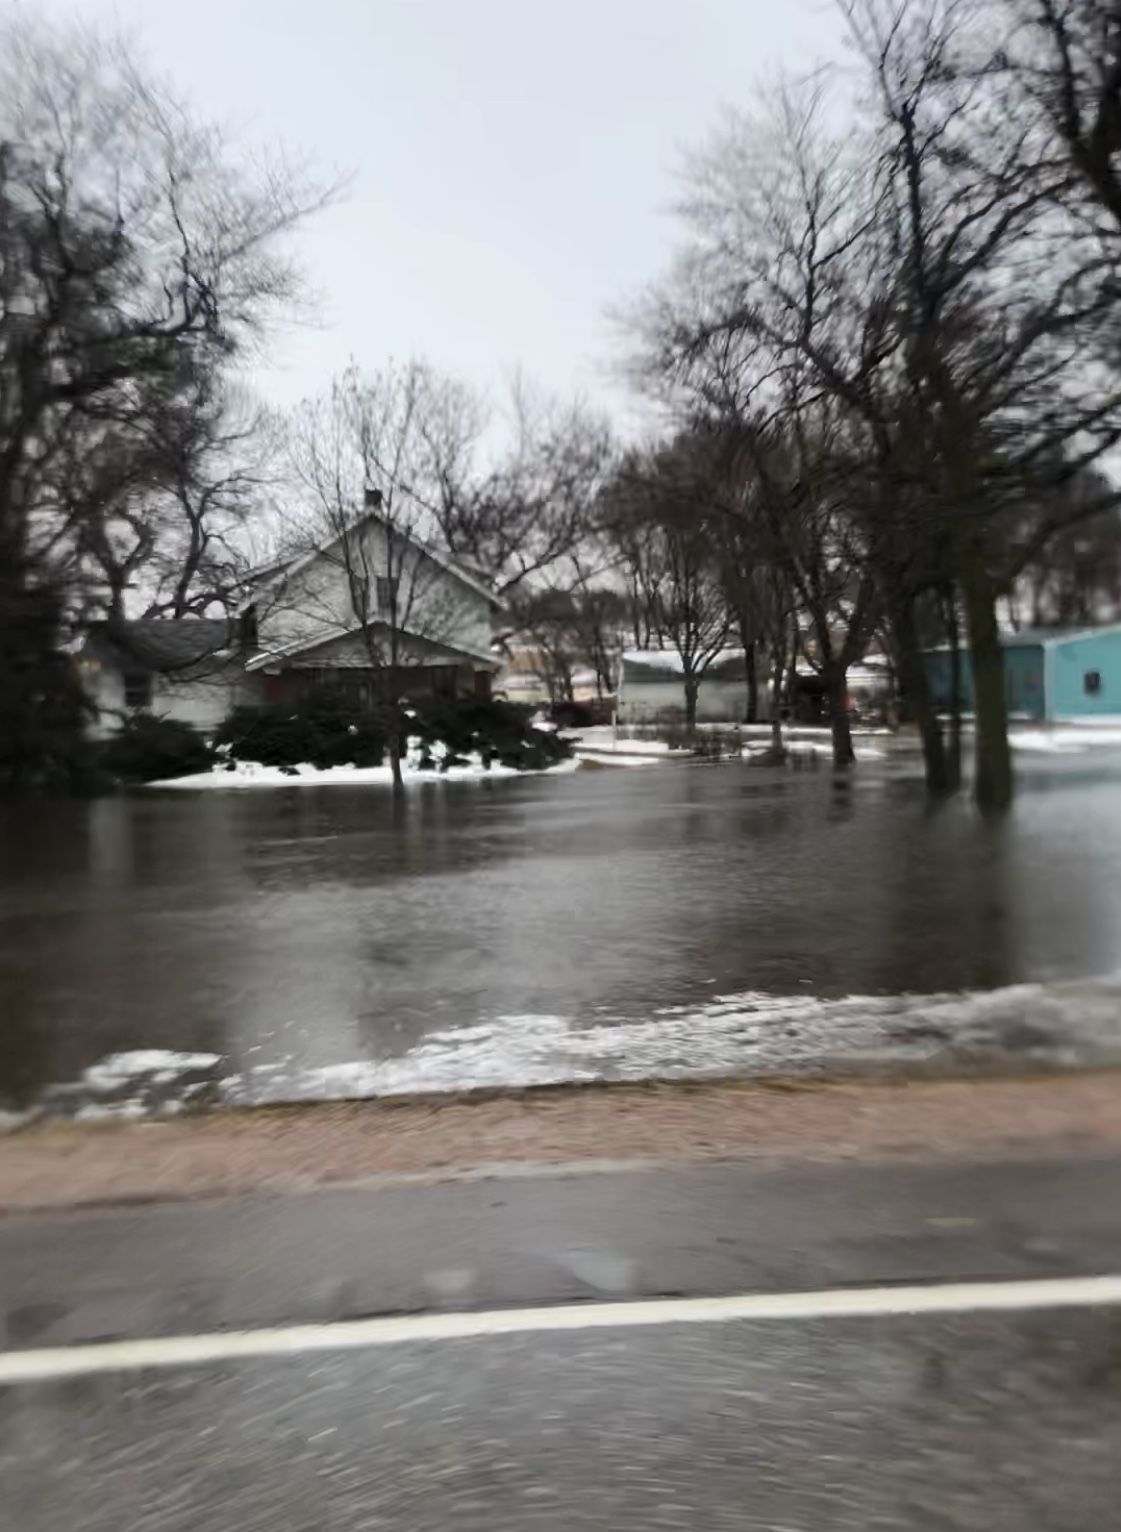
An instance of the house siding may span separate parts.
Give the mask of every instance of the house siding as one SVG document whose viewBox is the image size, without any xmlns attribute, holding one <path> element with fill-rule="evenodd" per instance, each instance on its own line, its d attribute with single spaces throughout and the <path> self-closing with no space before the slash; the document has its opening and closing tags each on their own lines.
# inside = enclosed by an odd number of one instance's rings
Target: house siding
<svg viewBox="0 0 1121 1532">
<path fill-rule="evenodd" d="M 1121 715 L 1121 630 L 1109 630 L 1056 641 L 1050 647 L 1051 695 L 1050 717 L 1058 718 L 1092 717 L 1096 715 Z M 1085 690 L 1085 677 L 1095 671 L 1100 678 L 1100 689 L 1094 694 Z"/>
<path fill-rule="evenodd" d="M 192 680 L 156 675 L 154 679 L 152 704 L 150 710 L 154 715 L 185 723 L 205 734 L 217 729 L 234 707 L 242 705 L 258 705 L 263 699 L 260 677 L 231 671 L 225 674 Z"/>
<path fill-rule="evenodd" d="M 314 557 L 274 589 L 261 592 L 258 601 L 259 640 L 262 648 L 277 650 L 298 643 L 314 644 L 354 631 L 355 618 L 347 574 L 339 557 L 328 550 Z M 402 626 L 430 641 L 487 654 L 492 638 L 491 605 L 485 595 L 426 555 L 420 553 L 412 575 L 403 575 L 406 586 L 400 599 L 408 610 Z M 389 559 L 385 529 L 374 521 L 362 533 L 362 563 L 373 573 L 386 570 Z M 376 577 L 370 593 L 370 617 L 377 622 L 386 622 L 390 614 L 378 606 Z"/>
<path fill-rule="evenodd" d="M 1003 651 L 1006 699 L 1010 714 L 1042 721 L 1047 715 L 1047 695 L 1045 683 L 1045 652 L 1042 643 L 1007 644 Z M 947 711 L 951 704 L 952 686 L 951 682 L 952 666 L 950 651 L 941 649 L 927 652 L 924 657 L 928 681 L 935 704 L 940 710 Z M 974 699 L 971 654 L 964 648 L 960 654 L 961 707 L 968 712 L 973 711 Z"/>
<path fill-rule="evenodd" d="M 203 733 L 214 731 L 235 706 L 258 705 L 263 701 L 262 677 L 232 667 L 218 674 L 192 678 L 151 674 L 151 703 L 143 712 L 187 724 Z M 97 712 L 89 727 L 91 738 L 104 739 L 117 732 L 126 717 L 142 710 L 126 708 L 124 672 L 103 662 L 96 670 L 86 667 L 83 674 L 84 687 Z"/>
<path fill-rule="evenodd" d="M 685 697 L 683 680 L 676 679 L 623 680 L 620 687 L 617 715 L 619 723 L 633 723 L 651 722 L 670 717 L 685 717 Z M 702 679 L 699 684 L 697 702 L 697 719 L 704 722 L 742 722 L 747 708 L 747 688 L 745 680 Z"/>
</svg>

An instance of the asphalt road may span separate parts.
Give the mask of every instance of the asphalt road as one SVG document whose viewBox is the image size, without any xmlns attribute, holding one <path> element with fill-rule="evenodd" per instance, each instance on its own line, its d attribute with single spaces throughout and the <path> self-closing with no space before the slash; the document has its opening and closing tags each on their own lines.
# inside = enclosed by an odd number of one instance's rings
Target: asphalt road
<svg viewBox="0 0 1121 1532">
<path fill-rule="evenodd" d="M 804 1532 L 966 1528 L 984 1532 L 1100 1532 L 1116 1524 L 1121 1426 L 1121 1322 L 1115 1309 L 1030 1315 L 703 1326 L 482 1338 L 354 1353 L 28 1385 L 0 1393 L 0 1473 L 3 1525 L 24 1532 L 362 1532 L 422 1529 L 738 1529 Z"/>
<path fill-rule="evenodd" d="M 1121 1273 L 1121 1157 L 1083 1156 L 1027 1161 L 816 1165 L 781 1169 L 735 1164 L 602 1172 L 520 1174 L 439 1182 L 0 1216 L 0 1342 L 10 1348 L 300 1322 L 322 1322 L 391 1313 L 595 1300 L 820 1288 L 838 1285 Z"/>
<path fill-rule="evenodd" d="M 0 1390 L 0 1527 L 22 1531 L 323 1532 L 444 1528 L 767 1528 L 777 1532 L 965 1528 L 988 1532 L 1099 1532 L 1115 1523 L 1121 1438 L 1121 1307 L 1093 1306 L 1009 1314 L 837 1317 L 687 1323 L 475 1336 L 15 1383 Z M 0 1253 L 9 1346 L 27 1350 L 79 1340 L 351 1318 L 360 1313 L 632 1298 L 658 1293 L 712 1294 L 971 1278 L 1007 1280 L 1121 1271 L 1120 1162 L 1086 1158 L 1034 1164 L 842 1166 L 763 1171 L 740 1166 L 476 1181 L 2 1219 Z"/>
</svg>

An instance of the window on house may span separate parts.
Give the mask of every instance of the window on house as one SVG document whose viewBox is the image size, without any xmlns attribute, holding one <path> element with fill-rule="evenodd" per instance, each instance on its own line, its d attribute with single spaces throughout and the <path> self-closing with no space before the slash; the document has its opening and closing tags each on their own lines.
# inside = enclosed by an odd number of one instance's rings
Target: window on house
<svg viewBox="0 0 1121 1532">
<path fill-rule="evenodd" d="M 1083 682 L 1084 694 L 1097 697 L 1101 691 L 1101 673 L 1097 670 L 1091 670 L 1084 673 Z"/>
<path fill-rule="evenodd" d="M 361 618 L 365 618 L 369 612 L 370 581 L 367 576 L 356 576 L 354 580 L 353 592 L 357 615 Z"/>
<path fill-rule="evenodd" d="M 125 706 L 130 709 L 146 709 L 151 706 L 152 696 L 152 678 L 149 672 L 128 672 L 123 677 L 124 700 Z"/>
<path fill-rule="evenodd" d="M 258 617 L 256 605 L 249 605 L 241 614 L 239 620 L 239 639 L 241 644 L 250 647 L 256 647 L 259 641 L 259 634 Z"/>
<path fill-rule="evenodd" d="M 396 608 L 398 593 L 398 579 L 394 577 L 386 577 L 378 576 L 376 583 L 376 592 L 379 611 L 388 612 Z"/>
</svg>

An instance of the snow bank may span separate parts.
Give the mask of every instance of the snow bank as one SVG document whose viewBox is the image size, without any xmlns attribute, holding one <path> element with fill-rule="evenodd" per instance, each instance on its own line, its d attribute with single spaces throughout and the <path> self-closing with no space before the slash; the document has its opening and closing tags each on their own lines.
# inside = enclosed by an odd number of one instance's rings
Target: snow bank
<svg viewBox="0 0 1121 1532">
<path fill-rule="evenodd" d="M 109 1054 L 85 1070 L 77 1081 L 48 1088 L 41 1103 L 47 1112 L 71 1115 L 83 1121 L 167 1115 L 181 1112 L 194 1102 L 221 1100 L 216 1087 L 224 1063 L 221 1054 L 205 1052 L 183 1052 L 159 1049 L 140 1049 Z"/>
<path fill-rule="evenodd" d="M 1088 720 L 1081 723 L 1068 722 L 1060 726 L 1013 727 L 1009 732 L 1010 743 L 1014 749 L 1044 753 L 1067 754 L 1080 754 L 1091 748 L 1121 745 L 1121 727 L 1104 725 Z"/>
<path fill-rule="evenodd" d="M 610 725 L 598 725 L 565 734 L 572 742 L 578 753 L 586 755 L 620 755 L 653 758 L 670 756 L 670 748 L 663 740 L 651 738 L 630 738 Z"/>
<path fill-rule="evenodd" d="M 167 1050 L 152 1049 L 127 1051 L 109 1055 L 85 1071 L 82 1077 L 84 1083 L 93 1090 L 113 1090 L 123 1082 L 144 1078 L 158 1084 L 170 1083 L 186 1074 L 215 1069 L 221 1061 L 221 1055 L 210 1053 L 190 1053 Z"/>
<path fill-rule="evenodd" d="M 824 1076 L 917 1067 L 936 1071 L 1005 1063 L 1074 1067 L 1087 1063 L 1121 1063 L 1121 978 L 1055 985 L 1025 984 L 984 992 L 927 995 L 857 996 L 834 999 L 749 992 L 719 997 L 701 1005 L 667 1008 L 642 1021 L 598 1017 L 592 1024 L 558 1014 L 506 1015 L 485 1024 L 438 1032 L 400 1059 L 339 1064 L 317 1069 L 260 1068 L 221 1082 L 222 1097 L 232 1103 L 370 1097 L 414 1092 L 597 1081 L 788 1075 Z"/>
<path fill-rule="evenodd" d="M 392 786 L 392 774 L 389 765 L 372 767 L 340 766 L 321 768 L 305 763 L 288 770 L 255 762 L 238 761 L 232 767 L 218 766 L 208 772 L 148 783 L 149 788 L 197 790 L 206 789 L 343 785 L 348 786 Z M 503 777 L 569 773 L 579 766 L 578 760 L 570 759 L 538 772 L 521 771 L 495 763 L 487 769 L 476 756 L 467 765 L 451 767 L 444 771 L 422 771 L 411 761 L 403 762 L 403 776 L 407 783 L 443 781 L 477 781 Z"/>
<path fill-rule="evenodd" d="M 628 737 L 625 728 L 606 725 L 574 731 L 569 735 L 578 753 L 586 757 L 613 755 L 653 759 L 684 758 L 690 754 L 687 748 L 671 748 L 664 740 L 650 737 Z M 769 750 L 771 746 L 770 725 L 700 724 L 697 732 L 740 733 L 744 758 Z M 784 747 L 792 752 L 832 757 L 832 738 L 829 729 L 784 729 Z M 868 734 L 887 731 L 853 731 L 854 744 L 859 759 L 883 758 L 887 752 L 879 746 L 868 743 Z"/>
<path fill-rule="evenodd" d="M 47 1093 L 46 1108 L 87 1117 L 128 1117 L 178 1110 L 196 1100 L 239 1106 L 280 1102 L 370 1098 L 410 1093 L 584 1082 L 787 1076 L 826 1077 L 904 1071 L 933 1074 L 1013 1067 L 1066 1068 L 1121 1065 L 1121 979 L 1117 977 L 1052 984 L 1024 984 L 980 992 L 829 997 L 744 992 L 659 1010 L 643 1020 L 597 1013 L 594 1020 L 556 1014 L 515 1014 L 433 1033 L 398 1059 L 342 1061 L 311 1068 L 288 1060 L 231 1073 L 211 1054 L 114 1054 L 88 1069 L 80 1082 Z"/>
</svg>

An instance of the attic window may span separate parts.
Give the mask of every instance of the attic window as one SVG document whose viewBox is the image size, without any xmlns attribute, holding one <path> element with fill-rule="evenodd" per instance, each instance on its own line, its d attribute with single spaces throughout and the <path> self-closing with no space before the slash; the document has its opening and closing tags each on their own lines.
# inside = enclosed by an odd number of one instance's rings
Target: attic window
<svg viewBox="0 0 1121 1532">
<path fill-rule="evenodd" d="M 378 576 L 376 583 L 376 591 L 379 610 L 383 612 L 390 612 L 396 607 L 398 592 L 398 581 L 396 577 L 386 577 Z"/>
<path fill-rule="evenodd" d="M 152 678 L 150 672 L 126 672 L 123 678 L 124 700 L 126 708 L 140 710 L 149 708 L 152 700 Z"/>
<path fill-rule="evenodd" d="M 1097 670 L 1085 671 L 1083 678 L 1083 687 L 1085 695 L 1094 696 L 1101 695 L 1101 673 Z"/>
</svg>

